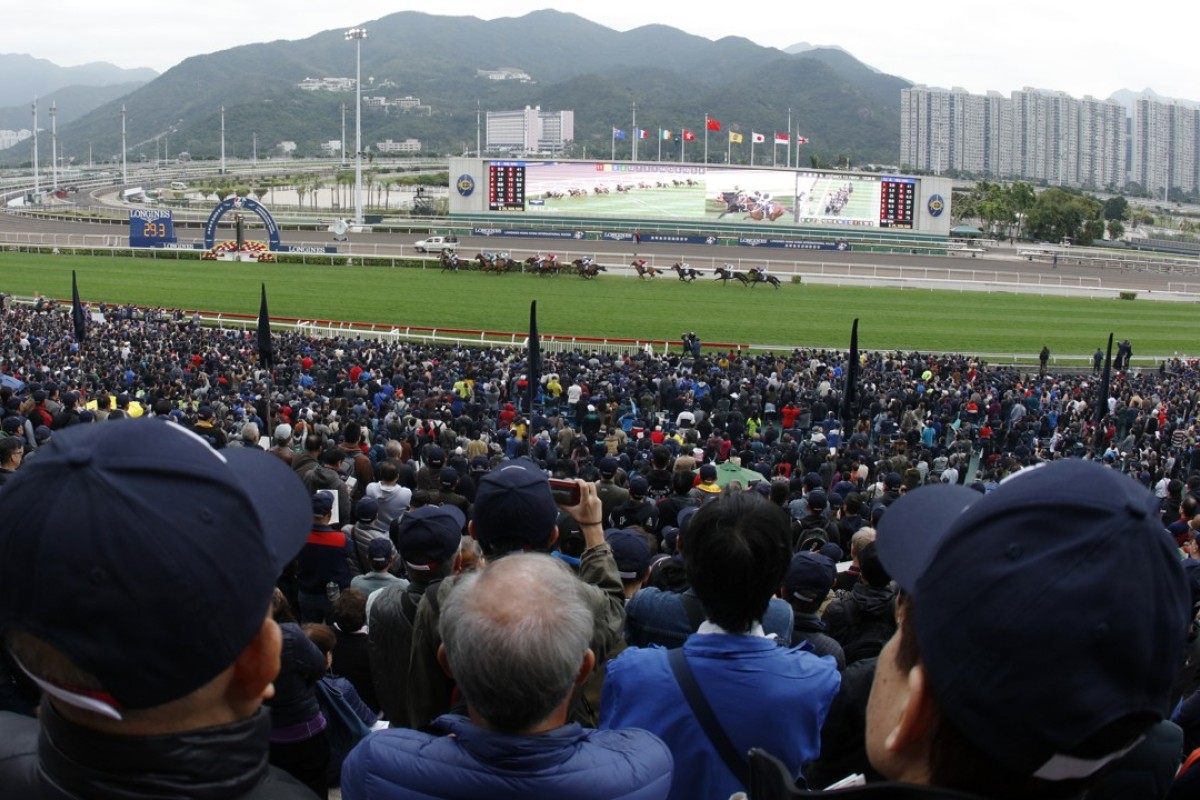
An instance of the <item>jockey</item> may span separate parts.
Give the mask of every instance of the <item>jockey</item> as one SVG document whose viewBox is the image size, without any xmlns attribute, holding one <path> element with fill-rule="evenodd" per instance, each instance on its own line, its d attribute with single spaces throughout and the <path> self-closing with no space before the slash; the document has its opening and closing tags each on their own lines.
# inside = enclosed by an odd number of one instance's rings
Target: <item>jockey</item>
<svg viewBox="0 0 1200 800">
<path fill-rule="evenodd" d="M 550 253 L 552 254 L 547 254 L 546 259 L 545 259 L 548 263 L 552 264 L 556 262 L 557 255 L 554 253 Z"/>
<path fill-rule="evenodd" d="M 766 282 L 768 278 L 768 275 L 766 266 L 761 266 L 756 268 L 752 268 L 751 271 L 755 276 L 755 280 Z"/>
<path fill-rule="evenodd" d="M 681 262 L 680 267 L 681 271 L 686 273 L 690 269 L 690 264 L 687 262 Z"/>
</svg>

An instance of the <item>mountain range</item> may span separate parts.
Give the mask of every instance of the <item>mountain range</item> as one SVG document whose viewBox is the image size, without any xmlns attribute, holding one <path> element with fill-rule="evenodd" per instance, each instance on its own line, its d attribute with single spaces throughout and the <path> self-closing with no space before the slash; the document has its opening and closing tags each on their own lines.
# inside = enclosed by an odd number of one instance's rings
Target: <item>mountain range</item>
<svg viewBox="0 0 1200 800">
<path fill-rule="evenodd" d="M 370 37 L 361 44 L 364 96 L 416 97 L 427 110 L 363 109 L 363 143 L 418 138 L 427 153 L 458 153 L 475 147 L 476 110 L 511 110 L 531 106 L 574 110 L 576 152 L 608 153 L 612 127 L 630 128 L 632 104 L 636 103 L 638 128 L 689 128 L 702 137 L 706 113 L 723 122 L 723 133 L 712 135 L 711 153 L 725 156 L 725 131 L 772 133 L 787 130 L 788 110 L 811 152 L 830 160 L 846 156 L 854 163 L 897 161 L 899 142 L 899 97 L 908 81 L 879 73 L 839 48 L 811 48 L 793 54 L 733 36 L 714 41 L 657 24 L 619 32 L 568 13 L 547 10 L 492 21 L 405 11 L 366 24 Z M 89 144 L 98 160 L 120 156 L 120 105 L 126 105 L 129 159 L 154 158 L 157 151 L 212 159 L 220 154 L 220 108 L 225 108 L 226 150 L 231 157 L 249 157 L 255 133 L 261 158 L 282 140 L 296 141 L 298 155 L 318 155 L 320 143 L 341 138 L 342 103 L 349 105 L 349 139 L 353 136 L 353 92 L 300 91 L 298 83 L 308 77 L 354 77 L 355 45 L 344 41 L 342 30 L 329 30 L 300 41 L 272 41 L 189 58 L 118 98 L 109 99 L 72 120 L 65 101 L 59 104 L 59 136 L 67 156 L 86 160 Z M 531 82 L 487 80 L 477 71 L 516 68 L 530 75 Z M 6 164 L 29 160 L 28 147 L 15 147 L 0 153 Z M 769 157 L 760 145 L 758 163 Z M 28 106 L 20 109 L 28 126 Z"/>
</svg>

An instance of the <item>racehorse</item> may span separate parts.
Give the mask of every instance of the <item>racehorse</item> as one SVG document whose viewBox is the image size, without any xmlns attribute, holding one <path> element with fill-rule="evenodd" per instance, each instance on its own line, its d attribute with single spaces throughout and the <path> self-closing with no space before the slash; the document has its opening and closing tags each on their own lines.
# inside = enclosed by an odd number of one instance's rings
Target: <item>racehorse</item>
<svg viewBox="0 0 1200 800">
<path fill-rule="evenodd" d="M 733 269 L 731 264 L 714 269 L 714 278 L 721 281 L 727 285 L 728 281 L 732 279 L 736 279 L 744 285 L 748 285 L 749 279 L 743 274 Z"/>
<path fill-rule="evenodd" d="M 636 259 L 631 263 L 631 267 L 637 272 L 639 278 L 643 279 L 656 277 L 660 271 L 647 263 L 645 259 Z"/>
<path fill-rule="evenodd" d="M 680 282 L 689 282 L 693 281 L 701 275 L 700 271 L 689 266 L 683 262 L 676 262 L 671 268 L 678 273 Z"/>
<path fill-rule="evenodd" d="M 772 222 L 787 213 L 787 209 L 781 204 L 773 200 L 762 203 L 751 203 L 745 210 L 747 213 L 747 218 L 758 220 L 766 219 Z"/>
<path fill-rule="evenodd" d="M 440 258 L 442 271 L 447 271 L 456 272 L 461 268 L 465 266 L 466 262 L 459 258 L 458 255 L 447 250 L 443 250 Z"/>
<path fill-rule="evenodd" d="M 764 275 L 756 270 L 749 270 L 749 284 L 752 289 L 759 283 L 767 283 L 774 286 L 777 290 L 781 288 L 781 282 L 773 275 L 768 274 Z"/>
<path fill-rule="evenodd" d="M 590 279 L 596 277 L 601 271 L 607 271 L 606 267 L 594 262 L 590 262 L 578 267 L 578 274 L 585 279 Z"/>
<path fill-rule="evenodd" d="M 506 255 L 498 253 L 494 254 L 478 253 L 475 258 L 478 263 L 481 270 L 485 272 L 490 272 L 501 273 L 506 272 L 511 262 Z"/>
<path fill-rule="evenodd" d="M 726 205 L 725 210 L 718 215 L 719 219 L 730 213 L 747 211 L 746 193 L 739 191 L 734 191 L 730 192 L 722 192 L 717 195 L 717 200 Z"/>
<path fill-rule="evenodd" d="M 541 256 L 543 257 L 533 256 L 526 259 L 523 263 L 525 269 L 539 276 L 550 275 L 557 275 L 561 268 L 554 255 Z"/>
</svg>

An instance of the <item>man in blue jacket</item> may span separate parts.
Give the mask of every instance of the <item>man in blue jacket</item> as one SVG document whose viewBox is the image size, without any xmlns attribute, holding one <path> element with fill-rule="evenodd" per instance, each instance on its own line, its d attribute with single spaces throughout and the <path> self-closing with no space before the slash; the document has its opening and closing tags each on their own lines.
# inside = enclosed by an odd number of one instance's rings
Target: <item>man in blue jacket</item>
<svg viewBox="0 0 1200 800">
<path fill-rule="evenodd" d="M 785 511 L 753 492 L 722 496 L 702 506 L 689 523 L 684 559 L 687 576 L 704 609 L 706 619 L 679 650 L 631 647 L 608 665 L 601 701 L 601 729 L 645 728 L 665 740 L 677 764 L 688 765 L 675 775 L 670 798 L 726 798 L 746 788 L 746 752 L 752 747 L 761 747 L 782 760 L 794 776 L 819 753 L 820 729 L 841 681 L 834 658 L 817 656 L 805 647 L 793 648 L 764 634 L 762 619 L 790 564 L 789 520 Z"/>
<path fill-rule="evenodd" d="M 467 708 L 468 715 L 444 714 L 433 721 L 430 732 L 394 728 L 366 737 L 346 759 L 342 773 L 342 794 L 346 800 L 509 797 L 570 797 L 574 800 L 649 800 L 668 797 L 673 763 L 671 754 L 660 740 L 643 730 L 594 730 L 567 721 L 572 690 L 586 680 L 596 662 L 589 645 L 593 631 L 592 612 L 578 581 L 565 565 L 546 554 L 513 554 L 462 578 L 442 606 L 440 623 L 443 639 L 437 658 L 444 670 L 454 678 Z"/>
</svg>

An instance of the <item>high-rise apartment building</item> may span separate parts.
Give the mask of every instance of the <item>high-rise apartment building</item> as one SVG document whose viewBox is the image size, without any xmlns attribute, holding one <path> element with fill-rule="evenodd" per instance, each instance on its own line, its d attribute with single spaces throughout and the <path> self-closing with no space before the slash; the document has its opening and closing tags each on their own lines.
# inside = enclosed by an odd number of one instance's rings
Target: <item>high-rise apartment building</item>
<svg viewBox="0 0 1200 800">
<path fill-rule="evenodd" d="M 1087 98 L 1079 101 L 1061 92 L 1049 92 L 1026 88 L 1006 97 L 996 92 L 975 96 L 959 88 L 950 90 L 918 86 L 901 91 L 901 165 L 937 173 L 952 170 L 971 175 L 1101 189 L 1110 186 L 1123 186 L 1126 181 L 1124 109 L 1118 103 Z"/>
</svg>

